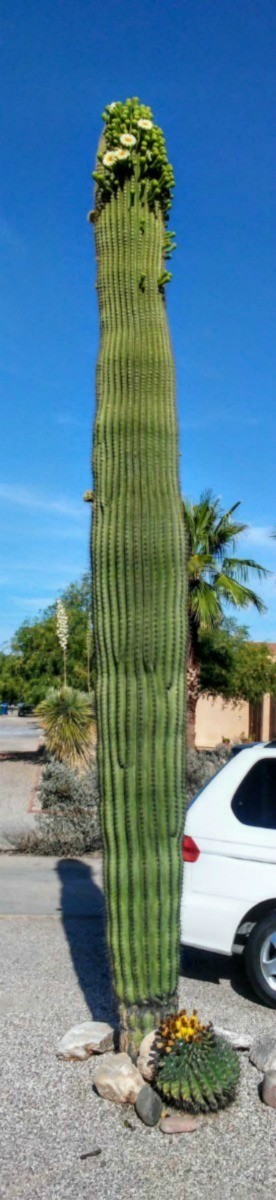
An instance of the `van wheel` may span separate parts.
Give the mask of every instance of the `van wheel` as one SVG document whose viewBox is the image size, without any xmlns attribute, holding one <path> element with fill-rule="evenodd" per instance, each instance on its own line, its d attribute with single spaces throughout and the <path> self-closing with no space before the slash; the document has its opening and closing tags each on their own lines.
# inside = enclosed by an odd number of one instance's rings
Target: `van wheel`
<svg viewBox="0 0 276 1200">
<path fill-rule="evenodd" d="M 261 1000 L 268 1006 L 276 1008 L 276 908 L 255 925 L 247 941 L 244 953 L 245 965 L 248 977 L 253 988 Z"/>
</svg>

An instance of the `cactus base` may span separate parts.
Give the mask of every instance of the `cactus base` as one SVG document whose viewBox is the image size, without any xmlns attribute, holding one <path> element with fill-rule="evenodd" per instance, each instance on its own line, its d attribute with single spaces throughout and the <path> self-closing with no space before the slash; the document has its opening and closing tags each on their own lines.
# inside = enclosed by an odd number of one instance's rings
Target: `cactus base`
<svg viewBox="0 0 276 1200">
<path fill-rule="evenodd" d="M 178 1011 L 178 1002 L 177 991 L 164 1000 L 160 999 L 149 1001 L 145 1004 L 119 1005 L 119 1049 L 128 1053 L 134 1062 L 135 1061 L 139 1051 L 140 1044 L 145 1035 L 158 1028 L 168 1015 Z"/>
</svg>

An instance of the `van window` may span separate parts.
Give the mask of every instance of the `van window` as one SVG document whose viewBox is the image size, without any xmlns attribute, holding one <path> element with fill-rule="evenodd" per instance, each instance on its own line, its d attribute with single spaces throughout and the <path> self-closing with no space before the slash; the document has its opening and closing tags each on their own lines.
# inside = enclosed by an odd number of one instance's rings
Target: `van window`
<svg viewBox="0 0 276 1200">
<path fill-rule="evenodd" d="M 241 782 L 234 795 L 232 802 L 232 809 L 234 814 L 241 823 L 252 826 L 269 829 L 276 829 L 276 757 L 274 758 L 263 758 L 254 765 Z"/>
</svg>

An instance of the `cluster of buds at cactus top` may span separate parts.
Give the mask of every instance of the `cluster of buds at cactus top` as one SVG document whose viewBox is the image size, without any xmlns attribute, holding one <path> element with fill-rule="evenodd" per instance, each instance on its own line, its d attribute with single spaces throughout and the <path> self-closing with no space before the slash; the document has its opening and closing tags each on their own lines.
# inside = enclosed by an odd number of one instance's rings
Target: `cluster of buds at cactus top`
<svg viewBox="0 0 276 1200">
<path fill-rule="evenodd" d="M 162 130 L 154 123 L 151 109 L 140 102 L 138 97 L 121 102 L 114 102 L 108 105 L 103 114 L 105 127 L 98 151 L 96 169 L 92 174 L 99 190 L 101 206 L 124 184 L 125 178 L 130 178 L 133 196 L 138 185 L 142 205 L 146 194 L 147 202 L 152 209 L 158 202 L 166 222 L 171 207 L 174 178 L 173 169 L 168 160 L 165 140 Z M 93 223 L 97 213 L 91 212 L 88 217 Z M 170 238 L 170 249 L 174 248 Z"/>
</svg>

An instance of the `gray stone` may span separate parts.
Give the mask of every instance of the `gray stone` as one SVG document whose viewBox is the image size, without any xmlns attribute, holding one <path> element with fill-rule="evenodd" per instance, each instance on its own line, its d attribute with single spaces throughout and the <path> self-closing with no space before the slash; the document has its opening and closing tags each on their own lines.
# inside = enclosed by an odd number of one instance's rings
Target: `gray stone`
<svg viewBox="0 0 276 1200">
<path fill-rule="evenodd" d="M 270 1070 L 265 1073 L 262 1083 L 261 1091 L 263 1102 L 268 1106 L 276 1109 L 276 1070 Z"/>
<path fill-rule="evenodd" d="M 138 1094 L 135 1106 L 136 1112 L 145 1125 L 150 1126 L 155 1126 L 158 1122 L 160 1118 L 163 1106 L 162 1100 L 156 1092 L 152 1089 L 148 1083 L 145 1083 Z"/>
<path fill-rule="evenodd" d="M 251 1039 L 250 1035 L 232 1031 L 223 1027 L 215 1025 L 214 1029 L 216 1036 L 223 1037 L 230 1042 L 233 1048 L 237 1050 L 244 1051 L 249 1050 L 251 1045 Z"/>
<path fill-rule="evenodd" d="M 69 1060 L 75 1059 L 80 1060 L 86 1059 L 95 1053 L 102 1054 L 111 1049 L 114 1043 L 114 1031 L 110 1025 L 104 1022 L 98 1022 L 91 1020 L 72 1027 L 64 1036 L 60 1042 L 56 1053 L 58 1058 Z"/>
<path fill-rule="evenodd" d="M 256 1066 L 257 1069 L 264 1072 L 272 1070 L 276 1070 L 276 1035 L 271 1033 L 255 1040 L 252 1044 L 249 1057 L 251 1063 Z"/>
<path fill-rule="evenodd" d="M 135 1104 L 137 1097 L 143 1086 L 143 1079 L 140 1073 L 129 1057 L 127 1053 L 123 1052 L 115 1055 L 109 1054 L 96 1070 L 94 1077 L 94 1084 L 97 1091 L 101 1097 L 123 1104 Z"/>
<path fill-rule="evenodd" d="M 180 1114 L 177 1114 L 164 1117 L 160 1123 L 160 1130 L 165 1134 L 170 1134 L 191 1133 L 196 1131 L 199 1127 L 201 1122 L 196 1118 L 190 1115 Z"/>
<path fill-rule="evenodd" d="M 150 1031 L 143 1039 L 140 1045 L 139 1053 L 137 1061 L 137 1066 L 144 1079 L 150 1082 L 153 1080 L 156 1070 L 156 1055 L 154 1052 L 154 1047 L 156 1036 L 156 1031 Z"/>
</svg>

